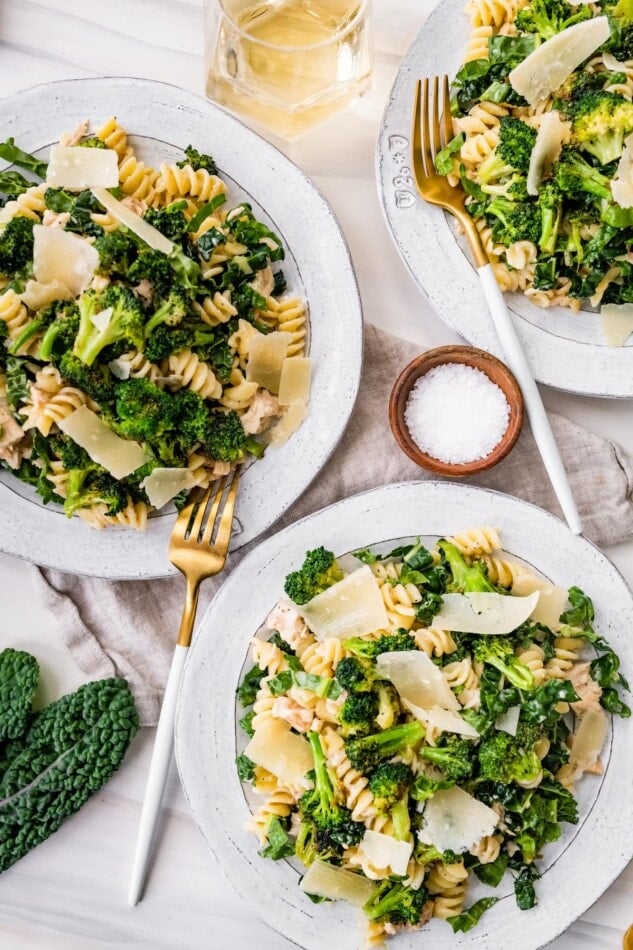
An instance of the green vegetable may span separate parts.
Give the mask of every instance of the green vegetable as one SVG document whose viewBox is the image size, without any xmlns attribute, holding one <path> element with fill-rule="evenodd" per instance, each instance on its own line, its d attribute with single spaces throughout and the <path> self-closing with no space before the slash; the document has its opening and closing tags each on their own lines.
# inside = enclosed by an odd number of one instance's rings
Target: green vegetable
<svg viewBox="0 0 633 950">
<path fill-rule="evenodd" d="M 30 264 L 33 257 L 33 233 L 34 221 L 24 216 L 17 216 L 10 219 L 0 233 L 0 273 L 10 276 Z"/>
<path fill-rule="evenodd" d="M 483 914 L 499 900 L 495 896 L 488 898 L 481 898 L 467 909 L 461 913 L 447 918 L 447 922 L 451 925 L 454 933 L 463 932 L 467 932 L 477 925 Z"/>
<path fill-rule="evenodd" d="M 292 856 L 295 852 L 295 845 L 289 836 L 280 819 L 276 815 L 271 815 L 268 820 L 266 827 L 266 835 L 268 843 L 265 847 L 258 852 L 261 857 L 277 860 Z"/>
<path fill-rule="evenodd" d="M 444 148 L 439 151 L 435 157 L 435 165 L 437 172 L 441 175 L 447 175 L 451 172 L 453 163 L 452 156 L 460 150 L 465 140 L 465 134 L 461 132 L 450 140 Z"/>
<path fill-rule="evenodd" d="M 0 143 L 0 157 L 9 163 L 17 165 L 24 169 L 32 171 L 40 178 L 45 178 L 48 165 L 47 163 L 22 150 L 16 145 L 13 137 L 7 139 L 4 143 Z"/>
<path fill-rule="evenodd" d="M 364 657 L 372 659 L 383 653 L 388 652 L 404 651 L 416 649 L 415 642 L 409 632 L 402 628 L 391 634 L 385 634 L 375 640 L 368 640 L 361 638 L 353 638 L 343 641 L 343 647 L 357 657 Z"/>
<path fill-rule="evenodd" d="M 486 864 L 477 864 L 473 866 L 473 871 L 478 878 L 485 884 L 492 887 L 497 887 L 501 881 L 504 875 L 508 865 L 508 854 L 502 851 L 494 861 Z"/>
<path fill-rule="evenodd" d="M 452 787 L 457 783 L 452 779 L 439 779 L 441 780 L 432 779 L 423 774 L 421 774 L 416 777 L 411 786 L 410 791 L 410 795 L 414 800 L 422 802 L 432 797 L 438 791 L 447 789 Z"/>
<path fill-rule="evenodd" d="M 104 348 L 120 341 L 124 341 L 127 347 L 142 350 L 144 338 L 142 309 L 137 299 L 130 290 L 118 285 L 107 286 L 102 292 L 89 289 L 84 292 L 79 300 L 79 327 L 73 349 L 74 354 L 90 367 Z M 101 329 L 94 324 L 93 318 L 98 314 L 112 308 L 112 313 L 106 326 Z"/>
<path fill-rule="evenodd" d="M 372 897 L 364 907 L 365 914 L 370 921 L 386 921 L 395 925 L 410 925 L 414 926 L 420 923 L 424 905 L 428 899 L 428 893 L 422 885 L 417 891 L 400 883 L 396 883 L 386 880 L 381 883 Z"/>
<path fill-rule="evenodd" d="M 451 734 L 442 736 L 435 747 L 424 747 L 419 750 L 420 755 L 432 763 L 449 779 L 460 783 L 471 776 L 474 768 L 474 748 L 471 742 Z"/>
<path fill-rule="evenodd" d="M 568 27 L 592 17 L 591 10 L 586 6 L 572 6 L 564 0 L 531 0 L 530 4 L 519 11 L 514 19 L 518 31 L 537 34 L 544 41 L 549 39 Z"/>
<path fill-rule="evenodd" d="M 493 636 L 479 638 L 476 642 L 474 648 L 475 659 L 482 663 L 491 665 L 505 676 L 509 682 L 519 690 L 530 691 L 534 689 L 535 685 L 534 677 L 530 669 L 515 656 L 512 641 L 507 637 Z"/>
<path fill-rule="evenodd" d="M 489 582 L 485 566 L 480 562 L 475 561 L 473 564 L 469 565 L 454 544 L 445 540 L 440 540 L 437 545 L 444 557 L 452 578 L 447 587 L 448 591 L 469 592 L 495 592 L 495 587 Z"/>
<path fill-rule="evenodd" d="M 23 651 L 8 648 L 0 652 L 0 745 L 4 740 L 16 739 L 24 733 L 30 718 L 33 698 L 37 689 L 39 676 L 39 667 L 34 657 Z"/>
<path fill-rule="evenodd" d="M 291 573 L 285 578 L 284 589 L 286 594 L 298 605 L 302 605 L 343 578 L 343 573 L 338 565 L 332 552 L 326 550 L 322 546 L 306 553 L 302 568 Z"/>
<path fill-rule="evenodd" d="M 96 792 L 109 780 L 120 764 L 131 740 L 138 730 L 138 717 L 128 685 L 123 679 L 108 679 L 86 684 L 72 694 L 63 697 L 36 714 L 25 734 L 12 741 L 0 780 L 0 871 L 5 870 L 52 834 Z"/>
<path fill-rule="evenodd" d="M 346 741 L 345 748 L 352 765 L 358 770 L 366 774 L 374 770 L 382 761 L 406 750 L 416 748 L 424 737 L 424 729 L 419 721 L 394 726 L 378 733 L 359 738 L 350 739 Z M 420 750 L 421 754 L 426 750 Z"/>
<path fill-rule="evenodd" d="M 212 157 L 200 152 L 190 145 L 185 148 L 185 159 L 177 163 L 178 167 L 182 168 L 189 165 L 196 171 L 202 169 L 213 175 L 217 175 L 218 171 L 217 167 Z"/>
<path fill-rule="evenodd" d="M 261 669 L 258 665 L 254 665 L 245 675 L 236 690 L 237 696 L 241 705 L 245 707 L 251 705 L 255 702 L 256 696 L 259 689 L 262 678 L 266 675 L 266 671 Z"/>
<path fill-rule="evenodd" d="M 25 178 L 18 172 L 10 170 L 6 170 L 0 173 L 0 191 L 9 196 L 13 197 L 23 193 L 34 184 Z"/>
<path fill-rule="evenodd" d="M 236 756 L 236 765 L 239 778 L 243 781 L 250 781 L 254 778 L 255 772 L 254 774 L 255 764 L 243 753 Z"/>
</svg>

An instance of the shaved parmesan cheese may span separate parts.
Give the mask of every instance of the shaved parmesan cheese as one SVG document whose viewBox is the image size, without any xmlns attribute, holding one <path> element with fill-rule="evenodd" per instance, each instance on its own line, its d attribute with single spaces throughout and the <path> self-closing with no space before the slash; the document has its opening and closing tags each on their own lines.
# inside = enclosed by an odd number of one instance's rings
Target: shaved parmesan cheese
<svg viewBox="0 0 633 950">
<path fill-rule="evenodd" d="M 515 578 L 512 587 L 512 595 L 527 596 L 533 594 L 536 590 L 539 594 L 539 599 L 529 619 L 536 623 L 540 623 L 555 631 L 560 628 L 560 617 L 566 608 L 568 597 L 568 590 L 530 573 Z"/>
<path fill-rule="evenodd" d="M 280 377 L 278 398 L 280 406 L 289 406 L 296 402 L 307 402 L 309 395 L 311 367 L 311 359 L 299 357 L 286 357 L 283 363 Z"/>
<path fill-rule="evenodd" d="M 437 704 L 429 709 L 424 709 L 411 703 L 403 698 L 403 705 L 419 720 L 424 724 L 444 731 L 472 738 L 478 738 L 479 734 L 476 729 L 459 715 L 456 711 L 444 709 Z"/>
<path fill-rule="evenodd" d="M 103 187 L 96 187 L 91 189 L 93 194 L 109 213 L 152 248 L 168 256 L 174 249 L 175 245 L 159 231 L 121 202 L 115 198 Z"/>
<path fill-rule="evenodd" d="M 87 288 L 99 264 L 99 255 L 95 248 L 84 239 L 73 233 L 59 228 L 50 228 L 36 224 L 33 229 L 34 242 L 33 249 L 33 268 L 35 280 L 42 284 L 52 284 L 55 280 L 66 286 L 72 296 L 78 296 Z"/>
<path fill-rule="evenodd" d="M 118 358 L 108 362 L 108 367 L 112 373 L 117 379 L 124 380 L 129 379 L 131 372 L 131 366 L 130 361 Z"/>
<path fill-rule="evenodd" d="M 296 789 L 309 788 L 311 784 L 306 775 L 314 766 L 313 756 L 308 742 L 304 737 L 292 732 L 289 723 L 279 719 L 260 724 L 244 752 L 247 757 L 273 774 L 284 784 Z"/>
<path fill-rule="evenodd" d="M 429 710 L 436 706 L 450 710 L 459 710 L 459 703 L 440 669 L 435 665 L 427 654 L 418 650 L 398 651 L 380 654 L 376 659 L 376 667 L 380 676 L 393 684 L 402 699 L 424 710 Z"/>
<path fill-rule="evenodd" d="M 23 303 L 32 310 L 38 310 L 54 301 L 67 299 L 71 299 L 75 296 L 68 287 L 57 279 L 47 283 L 41 283 L 35 280 L 28 280 L 26 284 L 25 289 L 21 296 Z"/>
<path fill-rule="evenodd" d="M 104 332 L 107 328 L 111 320 L 113 313 L 113 307 L 109 307 L 92 315 L 90 319 L 93 324 L 100 332 Z"/>
<path fill-rule="evenodd" d="M 290 436 L 299 426 L 308 414 L 308 408 L 305 402 L 299 401 L 291 404 L 285 411 L 281 419 L 270 429 L 263 434 L 263 438 L 266 444 L 277 445 L 285 443 Z"/>
<path fill-rule="evenodd" d="M 98 186 L 105 188 L 117 187 L 119 183 L 118 158 L 116 151 L 108 149 L 53 145 L 50 150 L 49 162 L 45 179 L 49 185 L 73 191 L 79 191 Z"/>
<path fill-rule="evenodd" d="M 578 66 L 610 37 L 609 17 L 599 16 L 573 25 L 557 34 L 539 46 L 510 72 L 509 80 L 514 90 L 532 105 L 545 98 L 557 89 Z"/>
<path fill-rule="evenodd" d="M 495 728 L 500 731 L 503 731 L 513 736 L 516 736 L 521 709 L 520 705 L 511 707 L 505 712 L 498 716 L 495 722 Z"/>
<path fill-rule="evenodd" d="M 618 304 L 605 304 L 600 311 L 600 324 L 603 335 L 608 347 L 618 347 L 624 345 L 633 331 L 633 303 Z"/>
<path fill-rule="evenodd" d="M 266 335 L 262 334 L 252 337 L 249 344 L 249 356 L 246 371 L 247 380 L 254 382 L 274 394 L 278 395 L 283 364 L 286 359 L 287 350 L 292 338 L 290 333 L 276 331 Z"/>
<path fill-rule="evenodd" d="M 155 468 L 140 484 L 147 494 L 150 502 L 155 508 L 160 509 L 182 491 L 191 489 L 195 481 L 191 472 L 186 468 L 177 468 Z"/>
<path fill-rule="evenodd" d="M 437 849 L 441 851 L 450 850 L 459 853 L 465 851 L 484 837 L 493 834 L 500 817 L 490 808 L 477 800 L 459 787 L 439 791 L 427 801 L 424 811 L 424 823 L 423 830 Z"/>
<path fill-rule="evenodd" d="M 94 412 L 85 406 L 81 406 L 67 417 L 58 422 L 60 429 L 84 449 L 93 461 L 107 469 L 115 478 L 122 479 L 146 463 L 148 459 L 143 449 L 138 443 L 121 438 L 105 425 Z"/>
<path fill-rule="evenodd" d="M 493 593 L 456 593 L 443 595 L 443 602 L 440 612 L 434 619 L 434 624 L 445 630 L 492 635 L 504 635 L 510 633 L 530 617 L 539 599 L 539 593 L 536 591 L 527 597 L 518 597 Z"/>
<path fill-rule="evenodd" d="M 369 567 L 365 565 L 347 576 L 302 606 L 297 607 L 298 612 L 305 620 L 310 628 L 320 640 L 335 637 L 343 639 L 367 634 L 388 627 L 388 618 L 378 582 Z"/>
<path fill-rule="evenodd" d="M 580 772 L 585 771 L 595 764 L 605 741 L 607 730 L 607 718 L 601 706 L 587 710 L 582 716 L 574 734 L 569 761 L 570 769 Z"/>
<path fill-rule="evenodd" d="M 554 162 L 559 158 L 564 141 L 568 140 L 570 129 L 569 123 L 561 120 L 558 112 L 553 110 L 542 115 L 534 146 L 531 154 L 527 180 L 527 192 L 531 195 L 538 195 L 540 184 Z"/>
<path fill-rule="evenodd" d="M 611 191 L 615 202 L 620 206 L 624 208 L 633 207 L 633 136 L 629 135 L 626 140 L 623 151 L 618 163 L 615 177 L 610 182 Z"/>
<path fill-rule="evenodd" d="M 308 894 L 334 900 L 342 899 L 359 908 L 364 906 L 372 897 L 378 886 L 361 875 L 317 859 L 310 866 L 308 870 L 301 880 L 299 886 L 301 890 Z"/>
<path fill-rule="evenodd" d="M 363 853 L 379 877 L 385 878 L 391 875 L 406 876 L 407 872 L 407 866 L 413 850 L 413 842 L 398 841 L 391 836 L 367 829 L 363 838 L 358 845 L 358 850 Z"/>
</svg>

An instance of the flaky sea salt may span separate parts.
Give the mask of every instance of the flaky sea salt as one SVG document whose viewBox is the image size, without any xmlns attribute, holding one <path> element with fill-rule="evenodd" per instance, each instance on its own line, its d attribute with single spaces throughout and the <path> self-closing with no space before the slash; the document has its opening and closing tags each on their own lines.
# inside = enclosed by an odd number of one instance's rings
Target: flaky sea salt
<svg viewBox="0 0 633 950">
<path fill-rule="evenodd" d="M 468 365 L 457 363 L 446 363 L 432 369 L 418 379 L 411 389 L 405 408 L 405 421 L 412 439 L 423 452 L 441 461 L 449 463 L 465 463 L 485 458 L 500 442 L 507 428 L 510 412 L 510 408 L 503 392 L 484 372 Z"/>
</svg>

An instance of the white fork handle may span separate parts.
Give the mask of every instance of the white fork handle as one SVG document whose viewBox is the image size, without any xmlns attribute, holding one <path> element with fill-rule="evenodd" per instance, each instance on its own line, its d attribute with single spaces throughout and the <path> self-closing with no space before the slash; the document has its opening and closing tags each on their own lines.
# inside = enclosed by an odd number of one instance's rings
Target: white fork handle
<svg viewBox="0 0 633 950">
<path fill-rule="evenodd" d="M 565 518 L 571 530 L 576 534 L 582 534 L 582 526 L 570 485 L 550 424 L 541 396 L 491 265 L 487 264 L 477 270 L 484 292 L 507 363 L 517 379 L 523 394 L 526 411 L 534 438 Z"/>
<path fill-rule="evenodd" d="M 134 906 L 139 900 L 144 882 L 155 829 L 161 807 L 164 790 L 173 752 L 175 711 L 178 688 L 185 661 L 188 651 L 188 647 L 176 645 L 164 696 L 154 745 L 142 810 L 135 852 L 129 896 L 129 905 Z"/>
</svg>

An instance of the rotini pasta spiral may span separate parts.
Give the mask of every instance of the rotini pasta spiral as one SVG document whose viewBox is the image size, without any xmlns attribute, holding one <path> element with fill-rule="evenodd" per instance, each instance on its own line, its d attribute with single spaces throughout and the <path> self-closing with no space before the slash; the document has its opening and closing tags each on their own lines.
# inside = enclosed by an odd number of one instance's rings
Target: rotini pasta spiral
<svg viewBox="0 0 633 950">
<path fill-rule="evenodd" d="M 376 817 L 376 809 L 373 803 L 373 797 L 367 787 L 369 781 L 366 776 L 355 770 L 346 754 L 343 740 L 338 732 L 328 727 L 323 730 L 322 739 L 324 750 L 328 764 L 333 771 L 345 794 L 345 804 L 352 813 L 353 821 L 361 821 Z"/>
<path fill-rule="evenodd" d="M 171 374 L 182 379 L 181 386 L 190 389 L 204 399 L 219 399 L 222 394 L 222 386 L 209 365 L 201 360 L 196 353 L 189 349 L 185 349 L 173 354 L 169 358 L 169 370 Z"/>
<path fill-rule="evenodd" d="M 454 652 L 457 648 L 453 638 L 450 632 L 437 628 L 431 627 L 416 630 L 413 635 L 417 647 L 430 655 L 433 655 L 437 657 Z"/>
<path fill-rule="evenodd" d="M 127 132 L 117 121 L 115 117 L 110 117 L 96 130 L 95 135 L 104 142 L 107 148 L 115 150 L 120 162 L 126 154 L 128 149 L 127 138 Z"/>
<path fill-rule="evenodd" d="M 287 818 L 296 802 L 296 796 L 286 788 L 279 785 L 249 820 L 247 829 L 256 834 L 262 846 L 268 842 L 267 828 L 270 817 Z"/>
<path fill-rule="evenodd" d="M 489 526 L 471 528 L 464 532 L 450 538 L 451 543 L 466 557 L 478 557 L 482 555 L 490 555 L 492 552 L 501 548 L 501 543 L 498 532 L 493 528 Z"/>
<path fill-rule="evenodd" d="M 158 194 L 166 193 L 168 197 L 168 202 L 181 197 L 192 196 L 205 203 L 222 194 L 226 194 L 227 186 L 221 179 L 203 169 L 195 171 L 190 165 L 186 165 L 182 168 L 164 163 L 159 168 L 158 177 L 155 184 L 155 189 Z"/>
</svg>

